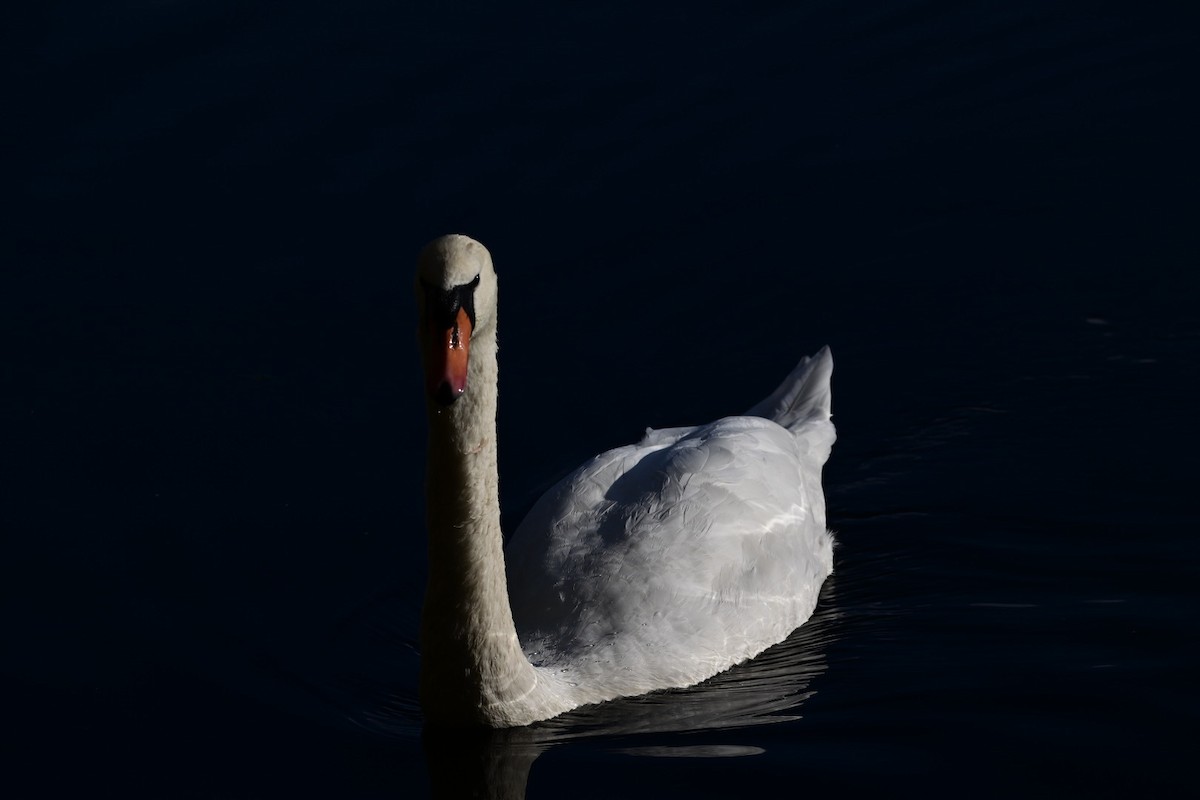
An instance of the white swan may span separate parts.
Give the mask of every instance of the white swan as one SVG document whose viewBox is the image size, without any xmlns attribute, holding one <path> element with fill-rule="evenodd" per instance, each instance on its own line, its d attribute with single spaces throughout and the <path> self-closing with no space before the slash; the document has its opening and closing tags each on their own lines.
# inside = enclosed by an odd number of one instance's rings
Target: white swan
<svg viewBox="0 0 1200 800">
<path fill-rule="evenodd" d="M 536 504 L 511 540 L 505 555 L 499 521 L 496 427 L 496 276 L 488 250 L 467 236 L 451 235 L 430 242 L 418 259 L 419 338 L 425 366 L 429 436 L 427 484 L 429 576 L 421 627 L 420 699 L 427 721 L 441 725 L 518 726 L 549 718 L 581 705 L 698 683 L 782 641 L 812 614 L 821 584 L 832 570 L 832 537 L 826 529 L 820 474 L 835 438 L 829 412 L 832 359 L 827 348 L 802 361 L 775 392 L 747 413 L 698 427 L 648 431 L 642 442 L 600 454 L 563 480 Z"/>
</svg>

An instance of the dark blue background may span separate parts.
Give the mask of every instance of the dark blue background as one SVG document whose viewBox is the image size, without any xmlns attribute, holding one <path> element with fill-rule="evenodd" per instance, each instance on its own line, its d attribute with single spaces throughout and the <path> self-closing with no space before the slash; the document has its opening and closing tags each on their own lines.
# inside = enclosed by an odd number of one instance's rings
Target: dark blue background
<svg viewBox="0 0 1200 800">
<path fill-rule="evenodd" d="M 807 351 L 833 346 L 838 444 L 826 473 L 831 523 L 841 542 L 821 624 L 799 648 L 824 664 L 794 722 L 651 738 L 654 746 L 731 745 L 764 750 L 749 758 L 647 759 L 620 752 L 648 737 L 596 737 L 549 749 L 531 769 L 528 796 L 715 796 L 916 786 L 932 795 L 1183 790 L 1196 710 L 1195 400 L 1199 356 L 1194 14 L 1136 3 L 944 2 L 605 4 L 127 2 L 41 4 L 15 20 L 5 177 L 16 198 L 7 216 L 2 325 L 10 348 L 3 408 L 12 430 L 3 599 L 5 711 L 17 739 L 14 797 L 85 788 L 100 795 L 426 794 L 441 765 L 492 751 L 430 745 L 427 773 L 415 703 L 416 629 L 425 564 L 420 486 L 424 437 L 410 286 L 415 251 L 432 236 L 461 230 L 490 247 L 501 275 L 501 475 L 510 520 L 562 471 L 653 426 L 697 423 L 750 407 Z"/>
</svg>

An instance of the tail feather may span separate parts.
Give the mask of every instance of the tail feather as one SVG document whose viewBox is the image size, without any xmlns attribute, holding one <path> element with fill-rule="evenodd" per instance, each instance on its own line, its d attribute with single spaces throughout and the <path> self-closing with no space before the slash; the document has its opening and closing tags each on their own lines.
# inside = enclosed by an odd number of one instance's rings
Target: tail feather
<svg viewBox="0 0 1200 800">
<path fill-rule="evenodd" d="M 831 415 L 831 400 L 830 379 L 834 362 L 828 345 L 812 356 L 805 356 L 775 391 L 748 411 L 748 415 L 768 418 L 797 434 L 806 423 L 828 422 Z"/>
</svg>

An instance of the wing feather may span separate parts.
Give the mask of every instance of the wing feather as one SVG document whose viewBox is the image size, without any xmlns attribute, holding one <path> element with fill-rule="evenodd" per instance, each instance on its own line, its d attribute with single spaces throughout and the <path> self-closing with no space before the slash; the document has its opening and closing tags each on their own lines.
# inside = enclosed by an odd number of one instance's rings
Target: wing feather
<svg viewBox="0 0 1200 800">
<path fill-rule="evenodd" d="M 522 645 L 536 664 L 580 678 L 579 686 L 603 676 L 607 688 L 632 694 L 667 685 L 688 685 L 749 657 L 781 640 L 811 614 L 819 586 L 832 567 L 831 540 L 826 529 L 819 473 L 829 448 L 813 448 L 781 425 L 759 417 L 730 417 L 702 427 L 649 431 L 642 442 L 602 453 L 565 478 L 536 504 L 509 544 L 507 554 L 510 598 Z M 625 665 L 624 678 L 605 671 L 612 662 Z"/>
</svg>

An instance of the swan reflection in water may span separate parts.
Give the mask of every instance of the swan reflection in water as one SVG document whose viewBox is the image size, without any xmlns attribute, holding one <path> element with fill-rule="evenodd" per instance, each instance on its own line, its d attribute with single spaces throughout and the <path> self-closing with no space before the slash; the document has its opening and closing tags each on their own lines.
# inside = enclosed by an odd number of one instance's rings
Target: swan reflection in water
<svg viewBox="0 0 1200 800">
<path fill-rule="evenodd" d="M 837 436 L 830 418 L 832 357 L 827 347 L 798 361 L 775 391 L 742 414 L 695 427 L 648 429 L 642 441 L 605 452 L 583 464 L 538 501 L 506 544 L 502 537 L 497 486 L 497 278 L 488 249 L 468 236 L 453 234 L 432 241 L 418 256 L 416 289 L 428 428 L 426 488 L 429 570 L 421 623 L 420 706 L 431 725 L 423 738 L 437 794 L 522 793 L 531 763 L 550 745 L 573 738 L 732 728 L 790 718 L 785 712 L 801 702 L 818 660 L 792 651 L 787 643 L 804 642 L 819 625 L 779 643 L 812 617 L 820 587 L 832 570 L 832 536 L 826 527 L 821 472 Z M 625 750 L 650 755 L 749 754 L 752 750 L 738 748 Z M 465 735 L 460 731 L 479 727 L 509 731 Z"/>
<path fill-rule="evenodd" d="M 750 756 L 763 752 L 761 748 L 739 743 L 736 739 L 720 744 L 691 745 L 653 736 L 709 731 L 732 730 L 797 720 L 799 706 L 814 693 L 809 684 L 825 670 L 825 651 L 837 630 L 836 575 L 824 583 L 816 613 L 787 639 L 754 658 L 695 686 L 587 706 L 526 727 L 495 730 L 440 729 L 422 725 L 416 697 L 409 693 L 389 694 L 355 719 L 361 727 L 389 737 L 410 738 L 421 734 L 434 797 L 468 797 L 523 798 L 532 763 L 547 749 L 581 740 L 619 739 L 609 752 L 640 757 L 704 758 Z M 647 736 L 646 744 L 638 744 L 638 736 Z"/>
</svg>

